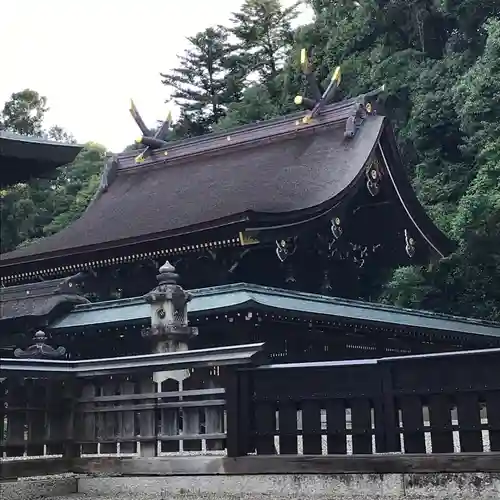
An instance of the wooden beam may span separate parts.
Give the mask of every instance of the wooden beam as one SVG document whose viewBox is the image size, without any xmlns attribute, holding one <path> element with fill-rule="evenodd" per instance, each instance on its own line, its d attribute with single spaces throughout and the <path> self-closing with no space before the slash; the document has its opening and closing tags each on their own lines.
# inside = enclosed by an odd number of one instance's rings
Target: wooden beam
<svg viewBox="0 0 500 500">
<path fill-rule="evenodd" d="M 204 456 L 141 458 L 119 457 L 82 458 L 70 459 L 59 458 L 1 461 L 0 480 L 8 480 L 23 477 L 44 476 L 71 472 L 83 474 L 98 474 L 117 476 L 228 475 L 273 474 L 373 474 L 422 473 L 467 473 L 478 472 L 500 473 L 500 453 L 463 453 L 459 454 L 343 456 L 250 456 L 233 458 Z"/>
<path fill-rule="evenodd" d="M 72 473 L 138 476 L 210 475 L 292 474 L 385 474 L 408 473 L 445 473 L 500 472 L 500 453 L 483 453 L 469 454 L 418 455 L 376 455 L 354 456 L 250 456 L 233 458 L 225 457 L 174 457 L 134 458 L 126 457 L 78 458 L 73 461 Z"/>
<path fill-rule="evenodd" d="M 109 358 L 99 358 L 87 360 L 44 360 L 0 358 L 0 369 L 8 375 L 17 374 L 23 377 L 34 376 L 66 376 L 87 377 L 111 375 L 141 371 L 170 370 L 208 366 L 242 365 L 252 362 L 252 357 L 263 349 L 265 343 L 254 343 L 256 344 L 238 345 L 194 350 L 121 357 Z"/>
</svg>

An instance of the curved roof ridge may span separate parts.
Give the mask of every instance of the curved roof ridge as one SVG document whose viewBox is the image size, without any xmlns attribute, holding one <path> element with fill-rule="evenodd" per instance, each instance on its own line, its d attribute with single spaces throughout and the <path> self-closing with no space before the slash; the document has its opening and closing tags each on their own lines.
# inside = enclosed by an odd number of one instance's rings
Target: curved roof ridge
<svg viewBox="0 0 500 500">
<path fill-rule="evenodd" d="M 355 110 L 357 101 L 353 99 L 325 107 L 317 119 L 309 124 L 304 124 L 299 120 L 305 113 L 297 113 L 240 127 L 219 132 L 206 134 L 198 137 L 170 142 L 164 147 L 156 149 L 143 161 L 136 163 L 137 151 L 117 156 L 118 166 L 118 171 L 129 170 L 141 170 L 153 166 L 162 165 L 167 166 L 181 160 L 185 161 L 195 157 L 212 153 L 221 154 L 248 146 L 255 146 L 275 140 L 283 140 L 288 137 L 311 133 L 316 130 L 339 123 L 344 125 Z"/>
<path fill-rule="evenodd" d="M 188 147 L 194 143 L 197 144 L 210 143 L 215 140 L 229 136 L 237 136 L 249 134 L 256 130 L 272 130 L 277 126 L 281 126 L 285 124 L 294 124 L 297 120 L 305 115 L 305 111 L 295 111 L 295 112 L 273 118 L 266 120 L 261 120 L 248 124 L 231 127 L 227 129 L 214 131 L 200 136 L 179 139 L 168 142 L 166 146 L 157 151 L 160 151 Z M 320 117 L 326 122 L 339 120 L 336 114 L 343 110 L 349 110 L 359 101 L 359 97 L 355 97 L 325 106 Z M 133 158 L 137 155 L 137 151 L 126 151 L 117 155 L 118 159 L 127 158 Z"/>
</svg>

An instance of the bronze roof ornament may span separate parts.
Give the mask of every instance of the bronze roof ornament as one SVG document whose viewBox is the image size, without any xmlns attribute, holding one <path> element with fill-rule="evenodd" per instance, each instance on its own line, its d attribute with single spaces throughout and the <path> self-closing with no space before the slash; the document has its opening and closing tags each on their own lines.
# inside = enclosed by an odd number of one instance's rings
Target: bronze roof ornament
<svg viewBox="0 0 500 500">
<path fill-rule="evenodd" d="M 338 65 L 333 72 L 328 85 L 322 94 L 315 75 L 314 68 L 311 62 L 312 50 L 306 50 L 305 48 L 301 50 L 301 67 L 313 99 L 301 95 L 297 95 L 294 100 L 295 104 L 303 106 L 310 111 L 301 119 L 297 121 L 297 125 L 303 124 L 306 125 L 311 123 L 313 119 L 319 116 L 324 108 L 334 100 L 341 82 L 341 69 Z M 385 85 L 374 91 L 362 95 L 357 98 L 349 116 L 347 117 L 344 135 L 345 139 L 352 139 L 363 122 L 367 115 L 375 114 L 375 110 L 370 100 L 385 90 Z"/>
<path fill-rule="evenodd" d="M 66 349 L 61 346 L 55 349 L 45 343 L 48 339 L 45 333 L 41 329 L 35 333 L 33 338 L 34 344 L 33 344 L 24 350 L 19 348 L 15 349 L 14 354 L 15 358 L 30 359 L 62 359 L 66 354 Z"/>
<path fill-rule="evenodd" d="M 332 101 L 336 94 L 341 81 L 341 69 L 338 65 L 333 72 L 329 84 L 322 94 L 316 79 L 313 66 L 310 60 L 312 54 L 305 49 L 301 49 L 301 66 L 307 82 L 313 96 L 313 99 L 300 95 L 296 96 L 294 100 L 296 105 L 301 105 L 310 111 L 303 117 L 301 122 L 304 124 L 310 123 L 312 119 L 319 115 L 324 107 Z"/>
<path fill-rule="evenodd" d="M 172 124 L 172 115 L 170 111 L 169 112 L 166 119 L 154 135 L 151 130 L 149 130 L 137 109 L 132 99 L 130 102 L 130 112 L 142 133 L 142 136 L 136 139 L 136 143 L 144 145 L 146 147 L 139 155 L 135 157 L 135 163 L 140 163 L 144 162 L 148 155 L 148 154 L 157 149 L 164 148 L 167 144 L 166 137 Z M 164 152 L 165 157 L 168 152 Z"/>
</svg>

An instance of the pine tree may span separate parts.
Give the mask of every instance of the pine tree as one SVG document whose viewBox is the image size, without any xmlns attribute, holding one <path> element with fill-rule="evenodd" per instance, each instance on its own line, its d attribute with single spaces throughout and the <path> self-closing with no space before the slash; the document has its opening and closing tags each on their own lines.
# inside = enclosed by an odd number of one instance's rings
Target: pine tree
<svg viewBox="0 0 500 500">
<path fill-rule="evenodd" d="M 275 99 L 280 97 L 280 88 L 277 80 L 286 61 L 290 50 L 293 44 L 293 36 L 292 21 L 298 17 L 298 6 L 302 2 L 298 1 L 285 9 L 278 0 L 245 0 L 239 12 L 233 12 L 231 32 L 239 40 L 239 49 L 236 51 L 242 62 L 247 78 L 254 79 L 257 75 L 258 82 L 265 85 L 270 95 Z"/>
<path fill-rule="evenodd" d="M 181 118 L 179 126 L 185 135 L 198 135 L 211 130 L 213 124 L 218 122 L 221 117 L 225 116 L 227 106 L 238 93 L 240 88 L 238 80 L 238 68 L 231 56 L 233 49 L 229 41 L 229 32 L 221 26 L 214 28 L 209 28 L 189 38 L 190 47 L 179 58 L 179 66 L 161 75 L 163 79 L 162 83 L 173 89 L 172 97 L 181 109 Z"/>
</svg>

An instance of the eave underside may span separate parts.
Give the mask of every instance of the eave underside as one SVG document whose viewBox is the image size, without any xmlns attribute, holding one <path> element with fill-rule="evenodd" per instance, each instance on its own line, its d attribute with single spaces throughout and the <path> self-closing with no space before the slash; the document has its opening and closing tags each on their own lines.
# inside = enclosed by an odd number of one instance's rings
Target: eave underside
<svg viewBox="0 0 500 500">
<path fill-rule="evenodd" d="M 25 137 L 0 131 L 0 186 L 4 187 L 27 181 L 31 178 L 41 177 L 49 174 L 57 168 L 72 162 L 81 150 L 83 146 L 41 140 L 36 138 Z"/>
</svg>

